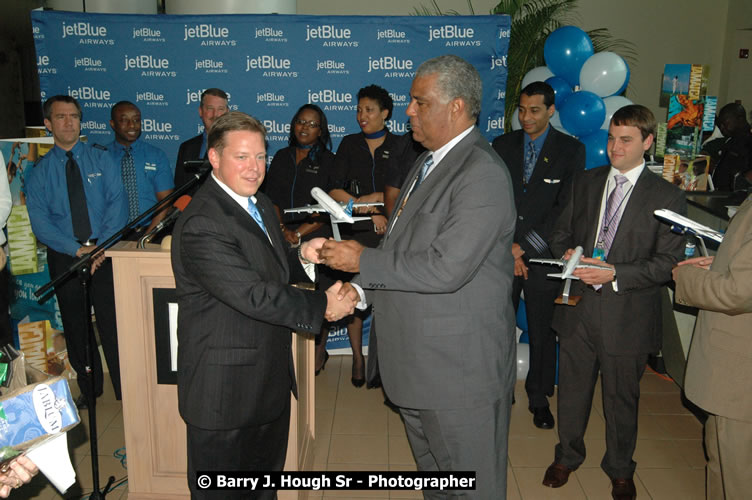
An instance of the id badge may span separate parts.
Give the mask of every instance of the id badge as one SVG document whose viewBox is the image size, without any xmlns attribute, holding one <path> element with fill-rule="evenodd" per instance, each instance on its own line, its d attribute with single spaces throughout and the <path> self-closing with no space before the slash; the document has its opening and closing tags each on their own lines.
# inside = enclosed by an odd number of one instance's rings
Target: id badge
<svg viewBox="0 0 752 500">
<path fill-rule="evenodd" d="M 605 250 L 601 244 L 600 243 L 594 248 L 592 258 L 604 261 L 606 260 L 605 254 Z"/>
</svg>

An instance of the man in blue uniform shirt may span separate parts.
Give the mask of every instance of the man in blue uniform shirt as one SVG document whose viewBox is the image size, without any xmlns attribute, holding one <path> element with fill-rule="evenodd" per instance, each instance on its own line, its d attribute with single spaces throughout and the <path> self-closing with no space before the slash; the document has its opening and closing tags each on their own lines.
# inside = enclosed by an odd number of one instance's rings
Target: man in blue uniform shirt
<svg viewBox="0 0 752 500">
<path fill-rule="evenodd" d="M 44 124 L 53 135 L 55 146 L 26 173 L 25 184 L 27 207 L 35 237 L 48 247 L 47 258 L 51 277 L 56 277 L 65 272 L 78 257 L 93 250 L 95 241 L 103 242 L 126 224 L 128 211 L 126 196 L 117 166 L 104 147 L 84 144 L 79 141 L 81 117 L 81 108 L 78 102 L 70 96 L 58 95 L 50 98 L 44 104 Z M 103 392 L 103 377 L 101 359 L 95 349 L 89 376 L 86 371 L 86 349 L 87 323 L 85 315 L 82 290 L 77 278 L 73 276 L 56 289 L 70 361 L 77 374 L 82 396 L 77 403 L 81 407 Z M 98 331 L 117 399 L 121 399 L 120 378 L 111 262 L 100 256 L 92 260 L 91 298 L 97 317 Z M 94 380 L 93 395 L 89 383 L 90 375 Z"/>
<path fill-rule="evenodd" d="M 140 140 L 141 132 L 141 113 L 136 105 L 127 101 L 120 101 L 112 107 L 110 124 L 115 134 L 115 141 L 106 145 L 115 163 L 119 166 L 129 205 L 128 219 L 132 220 L 146 210 L 172 193 L 174 186 L 171 169 L 166 154 L 160 149 Z M 147 226 L 147 231 L 153 228 L 163 219 L 166 211 L 162 210 L 150 220 L 143 221 L 143 226 Z"/>
</svg>

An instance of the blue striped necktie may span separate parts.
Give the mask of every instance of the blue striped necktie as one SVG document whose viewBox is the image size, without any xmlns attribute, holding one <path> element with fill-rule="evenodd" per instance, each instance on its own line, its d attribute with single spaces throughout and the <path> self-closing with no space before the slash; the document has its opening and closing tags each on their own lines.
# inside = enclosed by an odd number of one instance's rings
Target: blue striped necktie
<svg viewBox="0 0 752 500">
<path fill-rule="evenodd" d="M 129 221 L 135 219 L 139 214 L 138 194 L 136 173 L 133 156 L 130 147 L 125 147 L 125 153 L 121 161 L 121 173 L 128 200 L 129 212 Z"/>
</svg>

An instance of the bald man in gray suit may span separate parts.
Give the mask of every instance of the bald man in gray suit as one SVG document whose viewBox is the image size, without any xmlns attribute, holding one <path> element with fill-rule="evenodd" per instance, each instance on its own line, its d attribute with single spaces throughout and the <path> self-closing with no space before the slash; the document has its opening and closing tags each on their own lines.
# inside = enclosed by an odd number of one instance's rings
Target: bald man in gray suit
<svg viewBox="0 0 752 500">
<path fill-rule="evenodd" d="M 509 172 L 474 125 L 479 114 L 482 90 L 479 75 L 471 65 L 457 56 L 442 56 L 422 63 L 411 86 L 411 101 L 407 110 L 415 139 L 428 150 L 419 157 L 403 185 L 380 248 L 368 249 L 353 241 L 326 242 L 319 255 L 328 266 L 360 274 L 358 281 L 374 306 L 374 321 L 379 343 L 379 363 L 384 389 L 393 403 L 399 407 L 419 471 L 476 471 L 476 490 L 462 492 L 463 498 L 498 499 L 506 495 L 507 438 L 515 372 L 515 333 L 512 300 L 513 260 L 511 248 L 516 218 Z M 426 491 L 423 497 L 434 499 L 452 498 L 461 492 Z"/>
</svg>

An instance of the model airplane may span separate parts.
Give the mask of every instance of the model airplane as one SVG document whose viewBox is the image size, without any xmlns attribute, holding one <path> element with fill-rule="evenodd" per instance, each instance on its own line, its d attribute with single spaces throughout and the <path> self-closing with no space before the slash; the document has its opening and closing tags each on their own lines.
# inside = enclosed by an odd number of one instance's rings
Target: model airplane
<svg viewBox="0 0 752 500">
<path fill-rule="evenodd" d="M 316 205 L 309 205 L 284 210 L 285 213 L 313 213 L 328 212 L 331 218 L 333 235 L 335 240 L 341 241 L 340 233 L 337 225 L 341 223 L 352 223 L 363 220 L 371 220 L 370 216 L 353 216 L 351 211 L 355 208 L 378 206 L 382 206 L 383 202 L 361 203 L 356 203 L 351 199 L 349 203 L 338 202 L 332 198 L 320 188 L 315 187 L 310 191 L 313 198 L 320 203 Z"/>
<path fill-rule="evenodd" d="M 705 244 L 705 239 L 718 244 L 722 243 L 724 235 L 718 231 L 712 229 L 694 221 L 686 217 L 667 209 L 654 210 L 654 214 L 662 221 L 671 225 L 671 230 L 676 233 L 683 234 L 689 233 L 695 236 L 699 240 L 704 256 L 709 256 Z"/>
<path fill-rule="evenodd" d="M 546 276 L 566 280 L 562 296 L 562 304 L 569 304 L 569 292 L 572 279 L 578 280 L 579 278 L 572 273 L 577 269 L 587 268 L 612 270 L 609 266 L 594 264 L 580 263 L 583 253 L 583 247 L 577 246 L 568 260 L 562 259 L 529 259 L 530 263 L 557 265 L 563 268 L 561 273 L 553 273 Z"/>
</svg>

